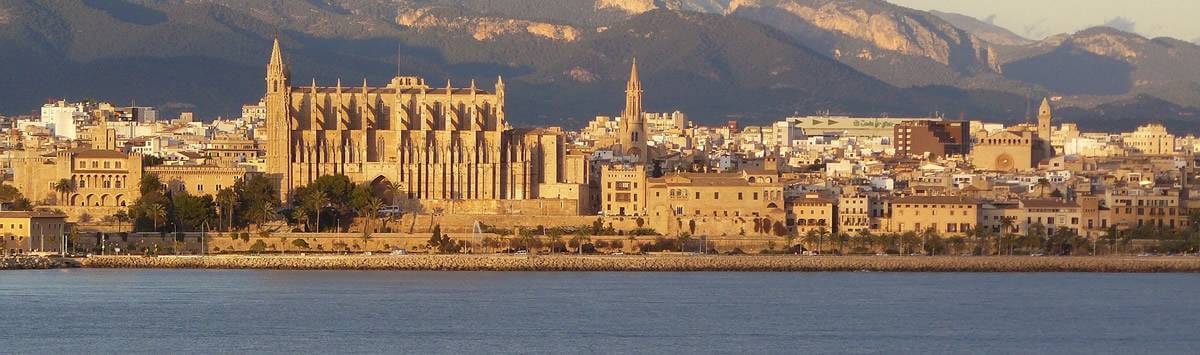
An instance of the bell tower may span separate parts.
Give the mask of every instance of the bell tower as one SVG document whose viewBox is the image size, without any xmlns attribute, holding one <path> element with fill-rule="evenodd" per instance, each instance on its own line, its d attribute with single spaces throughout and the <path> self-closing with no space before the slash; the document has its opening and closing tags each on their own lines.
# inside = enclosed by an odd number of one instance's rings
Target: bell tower
<svg viewBox="0 0 1200 355">
<path fill-rule="evenodd" d="M 647 150 L 643 103 L 643 92 L 638 74 L 636 58 L 634 58 L 631 67 L 631 71 L 626 90 L 625 107 L 622 113 L 619 129 L 620 150 L 617 154 L 634 158 L 639 161 L 647 160 Z"/>
<path fill-rule="evenodd" d="M 286 201 L 290 191 L 291 180 L 290 151 L 292 124 L 289 112 L 291 87 L 288 70 L 283 60 L 279 40 L 275 37 L 270 59 L 266 71 L 266 93 L 263 99 L 266 112 L 266 128 L 267 134 L 266 145 L 267 175 L 276 185 L 280 201 Z"/>
</svg>

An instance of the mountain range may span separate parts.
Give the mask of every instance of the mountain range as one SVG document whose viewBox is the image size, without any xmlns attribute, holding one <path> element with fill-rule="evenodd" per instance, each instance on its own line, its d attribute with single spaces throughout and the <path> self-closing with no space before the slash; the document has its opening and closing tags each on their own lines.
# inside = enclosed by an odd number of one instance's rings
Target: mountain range
<svg viewBox="0 0 1200 355">
<path fill-rule="evenodd" d="M 991 24 L 962 15 L 914 10 L 875 0 L 101 0 L 66 1 L 0 0 L 0 77 L 0 114 L 28 113 L 51 97 L 89 98 L 157 106 L 166 112 L 195 111 L 201 117 L 236 115 L 241 104 L 256 102 L 262 94 L 262 77 L 271 39 L 280 36 L 297 86 L 335 82 L 380 84 L 399 72 L 461 87 L 474 78 L 484 88 L 503 75 L 508 86 L 509 116 L 518 125 L 560 124 L 578 128 L 593 116 L 619 113 L 629 62 L 637 56 L 649 111 L 684 111 L 703 124 L 735 119 L 750 123 L 776 120 L 786 115 L 825 112 L 874 116 L 925 116 L 933 114 L 1015 122 L 1027 117 L 1029 103 L 1042 96 L 1057 96 L 1061 120 L 1104 129 L 1131 127 L 1150 119 L 1193 131 L 1200 107 L 1200 46 L 1171 38 L 1147 38 L 1109 28 L 1094 28 L 1039 40 L 1026 39 Z"/>
</svg>

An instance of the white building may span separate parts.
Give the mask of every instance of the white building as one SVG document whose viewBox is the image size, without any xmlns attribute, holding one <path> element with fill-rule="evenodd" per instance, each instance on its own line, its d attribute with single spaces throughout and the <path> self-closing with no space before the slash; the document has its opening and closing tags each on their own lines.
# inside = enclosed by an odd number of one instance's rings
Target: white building
<svg viewBox="0 0 1200 355">
<path fill-rule="evenodd" d="M 70 104 L 62 100 L 56 102 L 44 105 L 41 109 L 41 122 L 45 123 L 53 132 L 57 136 L 69 139 L 77 139 L 77 127 L 86 122 L 89 117 L 82 104 Z"/>
</svg>

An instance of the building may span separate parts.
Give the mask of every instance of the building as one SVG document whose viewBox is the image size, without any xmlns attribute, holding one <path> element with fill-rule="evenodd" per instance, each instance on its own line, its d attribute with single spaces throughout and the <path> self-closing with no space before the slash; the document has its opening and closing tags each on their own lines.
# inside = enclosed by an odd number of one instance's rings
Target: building
<svg viewBox="0 0 1200 355">
<path fill-rule="evenodd" d="M 675 235 L 683 233 L 706 235 L 783 235 L 787 233 L 783 186 L 775 173 L 741 171 L 733 173 L 670 173 L 658 178 L 647 178 L 646 183 L 645 204 L 649 225 L 657 231 L 667 235 Z"/>
<path fill-rule="evenodd" d="M 1163 125 L 1159 124 L 1149 124 L 1138 127 L 1134 132 L 1124 133 L 1121 135 L 1124 147 L 1131 153 L 1146 155 L 1169 155 L 1174 153 L 1175 149 L 1175 136 L 1169 133 Z"/>
<path fill-rule="evenodd" d="M 220 190 L 230 187 L 245 178 L 248 169 L 241 167 L 227 167 L 195 165 L 162 165 L 145 168 L 145 173 L 157 175 L 160 181 L 164 184 L 166 191 L 174 193 L 185 193 L 198 196 L 203 195 L 216 195 Z"/>
<path fill-rule="evenodd" d="M 645 214 L 646 183 L 647 179 L 645 168 L 637 165 L 604 165 L 601 170 L 601 189 L 600 201 L 602 214 L 606 216 L 632 216 Z"/>
<path fill-rule="evenodd" d="M 957 196 L 909 196 L 899 198 L 893 201 L 891 205 L 892 214 L 889 226 L 884 229 L 890 232 L 915 232 L 920 233 L 930 229 L 944 236 L 965 235 L 971 231 L 979 223 L 981 214 L 981 202 L 973 198 Z"/>
<path fill-rule="evenodd" d="M 643 92 L 637 70 L 636 57 L 631 66 L 631 71 L 626 90 L 625 106 L 620 119 L 617 141 L 618 145 L 615 150 L 619 156 L 623 156 L 633 162 L 641 162 L 648 161 L 650 154 L 648 150 L 646 124 L 642 99 Z"/>
<path fill-rule="evenodd" d="M 14 161 L 14 186 L 32 201 L 51 205 L 105 208 L 122 207 L 133 203 L 139 196 L 138 183 L 142 174 L 142 156 L 138 154 L 128 154 L 113 150 L 91 149 L 77 149 L 43 154 L 38 154 L 32 151 L 26 151 L 24 156 Z M 68 179 L 73 182 L 73 193 L 60 195 L 55 188 L 60 179 Z"/>
<path fill-rule="evenodd" d="M 68 226 L 65 215 L 57 213 L 34 211 L 1 211 L 0 216 L 0 250 L 5 254 L 22 254 L 32 252 L 60 252 L 64 249 L 62 244 L 68 230 Z"/>
<path fill-rule="evenodd" d="M 1027 171 L 1035 168 L 1040 161 L 1046 158 L 1045 154 L 1047 142 L 1039 138 L 1031 131 L 1022 127 L 1011 130 L 1004 130 L 984 135 L 975 139 L 975 143 L 971 150 L 971 161 L 977 169 L 993 171 Z"/>
<path fill-rule="evenodd" d="M 905 156 L 923 156 L 927 154 L 931 157 L 941 157 L 949 155 L 967 155 L 970 150 L 970 143 L 969 123 L 962 121 L 939 121 L 920 120 L 916 121 L 904 121 L 894 126 L 893 145 L 896 150 L 896 155 Z"/>
<path fill-rule="evenodd" d="M 469 88 L 453 88 L 448 81 L 444 88 L 431 88 L 419 77 L 397 76 L 385 87 L 371 87 L 364 81 L 361 87 L 343 87 L 340 82 L 335 87 L 318 87 L 314 81 L 309 87 L 294 87 L 276 39 L 267 68 L 265 104 L 266 110 L 266 173 L 278 184 L 281 201 L 285 201 L 293 190 L 311 183 L 322 175 L 343 174 L 355 183 L 369 183 L 377 187 L 394 184 L 409 198 L 428 204 L 453 204 L 455 211 L 466 213 L 499 213 L 501 209 L 514 210 L 511 204 L 500 207 L 495 200 L 517 201 L 538 199 L 543 184 L 565 184 L 566 176 L 583 172 L 563 171 L 564 138 L 560 129 L 519 130 L 511 128 L 506 119 L 504 83 L 498 79 L 493 93 L 478 89 L 473 80 Z"/>
<path fill-rule="evenodd" d="M 50 127 L 54 135 L 68 139 L 74 139 L 78 138 L 77 127 L 88 121 L 90 117 L 86 111 L 83 104 L 70 104 L 63 100 L 59 100 L 42 106 L 41 111 L 40 121 Z"/>
<path fill-rule="evenodd" d="M 1105 191 L 1105 205 L 1109 210 L 1109 219 L 1112 224 L 1123 230 L 1132 228 L 1147 227 L 1167 227 L 1172 228 L 1183 227 L 1187 225 L 1188 217 L 1181 208 L 1179 196 L 1179 190 L 1168 188 L 1114 188 Z"/>
<path fill-rule="evenodd" d="M 807 193 L 802 197 L 789 200 L 787 204 L 788 218 L 790 223 L 797 234 L 802 235 L 814 230 L 819 231 L 823 230 L 829 233 L 843 233 L 847 231 L 838 228 L 841 224 L 839 218 L 838 201 L 821 195 L 817 193 Z"/>
<path fill-rule="evenodd" d="M 940 118 L 870 118 L 839 116 L 807 116 L 805 117 L 789 117 L 785 119 L 793 129 L 798 129 L 803 136 L 836 136 L 859 137 L 893 137 L 896 125 L 906 121 L 940 121 Z"/>
</svg>

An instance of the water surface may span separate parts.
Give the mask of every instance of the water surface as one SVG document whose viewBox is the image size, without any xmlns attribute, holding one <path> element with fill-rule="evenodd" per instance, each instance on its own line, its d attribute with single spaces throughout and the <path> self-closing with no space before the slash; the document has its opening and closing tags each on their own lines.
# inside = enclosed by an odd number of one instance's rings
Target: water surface
<svg viewBox="0 0 1200 355">
<path fill-rule="evenodd" d="M 571 353 L 787 353 L 810 352 L 867 353 L 1197 353 L 1200 349 L 1200 276 L 1189 274 L 1091 274 L 1057 273 L 1015 274 L 895 273 L 606 273 L 193 270 L 72 270 L 0 271 L 0 353 L 254 352 Z"/>
</svg>

